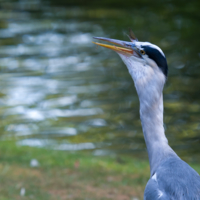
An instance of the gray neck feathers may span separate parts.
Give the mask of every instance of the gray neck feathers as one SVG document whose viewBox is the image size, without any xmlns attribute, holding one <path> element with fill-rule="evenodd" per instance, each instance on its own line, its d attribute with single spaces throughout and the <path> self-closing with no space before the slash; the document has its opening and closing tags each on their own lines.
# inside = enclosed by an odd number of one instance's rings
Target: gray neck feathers
<svg viewBox="0 0 200 200">
<path fill-rule="evenodd" d="M 168 144 L 168 141 L 166 137 L 164 132 L 163 121 L 163 97 L 162 92 L 164 84 L 164 80 L 162 80 L 161 74 L 155 72 L 155 73 L 152 77 L 148 79 L 148 82 L 144 81 L 144 79 L 138 79 L 134 81 L 139 98 L 140 102 L 140 115 L 142 126 L 144 137 L 146 144 L 149 158 L 151 174 L 152 176 L 160 163 L 171 156 L 177 156 L 175 152 L 171 148 Z"/>
<path fill-rule="evenodd" d="M 175 152 L 171 148 L 168 144 L 168 141 L 166 137 L 164 132 L 163 121 L 163 97 L 162 92 L 164 85 L 165 81 L 165 77 L 161 70 L 158 67 L 155 62 L 151 62 L 147 64 L 145 60 L 138 59 L 134 57 L 127 57 L 119 54 L 122 59 L 126 65 L 132 78 L 133 78 L 140 102 L 140 117 L 141 119 L 143 132 L 147 148 L 149 159 L 150 165 L 151 175 L 155 173 L 155 171 L 161 162 L 165 159 L 169 158 L 169 156 L 177 156 Z"/>
</svg>

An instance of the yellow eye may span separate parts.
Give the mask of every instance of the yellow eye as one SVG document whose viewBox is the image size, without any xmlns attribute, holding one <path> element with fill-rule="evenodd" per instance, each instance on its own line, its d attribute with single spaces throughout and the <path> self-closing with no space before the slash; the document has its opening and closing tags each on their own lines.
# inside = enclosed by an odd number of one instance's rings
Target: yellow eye
<svg viewBox="0 0 200 200">
<path fill-rule="evenodd" d="M 145 55 L 145 51 L 144 50 L 140 50 L 141 54 Z"/>
</svg>

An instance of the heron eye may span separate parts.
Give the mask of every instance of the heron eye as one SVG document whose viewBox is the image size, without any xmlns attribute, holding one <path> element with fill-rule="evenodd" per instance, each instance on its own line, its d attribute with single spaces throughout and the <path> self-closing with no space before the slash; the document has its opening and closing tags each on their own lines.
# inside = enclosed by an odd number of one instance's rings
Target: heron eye
<svg viewBox="0 0 200 200">
<path fill-rule="evenodd" d="M 145 51 L 144 50 L 140 50 L 141 54 L 145 55 Z"/>
</svg>

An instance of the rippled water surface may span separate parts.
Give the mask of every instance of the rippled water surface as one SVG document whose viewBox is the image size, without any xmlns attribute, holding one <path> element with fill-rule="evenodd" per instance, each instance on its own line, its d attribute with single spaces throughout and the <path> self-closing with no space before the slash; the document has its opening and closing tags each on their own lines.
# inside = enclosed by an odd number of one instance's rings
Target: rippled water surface
<svg viewBox="0 0 200 200">
<path fill-rule="evenodd" d="M 18 144 L 40 147 L 49 147 L 61 150 L 72 150 L 93 149 L 95 155 L 119 152 L 135 152 L 135 156 L 141 152 L 146 152 L 139 117 L 139 104 L 134 85 L 128 72 L 118 55 L 111 51 L 94 45 L 92 36 L 100 36 L 128 40 L 126 33 L 130 26 L 140 40 L 150 41 L 161 47 L 165 53 L 169 63 L 169 77 L 164 90 L 165 112 L 165 124 L 166 134 L 172 147 L 181 155 L 200 155 L 200 52 L 199 48 L 200 44 L 199 38 L 200 32 L 199 26 L 200 16 L 198 9 L 198 2 L 187 2 L 181 5 L 168 1 L 163 5 L 158 6 L 140 1 L 121 7 L 117 4 L 105 5 L 84 5 L 62 4 L 55 1 L 22 1 L 4 2 L 0 11 L 0 119 L 1 140 L 16 139 Z"/>
</svg>

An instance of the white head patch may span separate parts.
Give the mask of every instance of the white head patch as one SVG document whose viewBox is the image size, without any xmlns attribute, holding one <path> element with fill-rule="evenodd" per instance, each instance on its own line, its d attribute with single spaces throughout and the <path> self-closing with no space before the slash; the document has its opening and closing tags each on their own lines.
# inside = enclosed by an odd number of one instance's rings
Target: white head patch
<svg viewBox="0 0 200 200">
<path fill-rule="evenodd" d="M 142 46 L 149 46 L 155 49 L 157 49 L 165 58 L 165 55 L 161 49 L 157 46 L 148 42 L 135 42 L 135 44 L 139 49 L 143 49 Z"/>
</svg>

